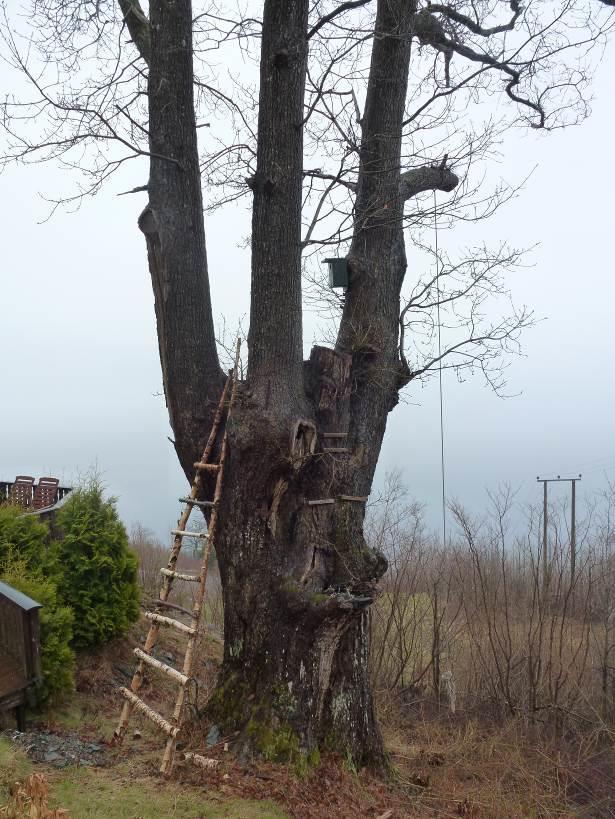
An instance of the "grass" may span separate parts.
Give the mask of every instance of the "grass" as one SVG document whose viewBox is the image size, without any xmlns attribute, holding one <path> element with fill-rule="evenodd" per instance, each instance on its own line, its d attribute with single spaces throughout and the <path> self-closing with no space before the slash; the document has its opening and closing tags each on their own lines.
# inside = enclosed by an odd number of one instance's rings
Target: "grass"
<svg viewBox="0 0 615 819">
<path fill-rule="evenodd" d="M 0 737 L 0 808 L 7 804 L 10 786 L 17 781 L 23 782 L 33 772 L 44 774 L 49 786 L 49 806 L 67 809 L 72 819 L 145 819 L 165 817 L 176 819 L 283 819 L 289 815 L 271 800 L 244 798 L 252 795 L 226 792 L 224 786 L 206 790 L 199 779 L 183 784 L 164 780 L 152 773 L 157 768 L 162 750 L 161 738 L 150 723 L 135 715 L 130 728 L 140 728 L 143 737 L 136 745 L 129 742 L 124 749 L 107 751 L 109 766 L 104 768 L 74 767 L 59 769 L 33 762 L 7 739 Z M 143 631 L 143 623 L 133 629 L 129 638 L 115 641 L 101 650 L 79 656 L 76 692 L 64 703 L 50 708 L 40 717 L 42 724 L 60 732 L 66 731 L 99 739 L 110 739 L 117 720 L 120 704 L 116 694 L 117 680 L 113 674 L 117 663 L 133 667 L 132 648 Z M 173 699 L 177 688 L 164 679 L 157 679 L 153 705 L 160 710 Z M 159 649 L 179 655 L 182 646 L 174 632 L 162 632 Z M 208 640 L 201 654 L 215 660 L 220 648 L 215 641 Z"/>
<path fill-rule="evenodd" d="M 271 802 L 219 797 L 214 798 L 201 788 L 179 785 L 148 777 L 134 777 L 127 766 L 118 766 L 113 769 L 69 768 L 58 771 L 31 763 L 22 752 L 13 748 L 8 740 L 0 738 L 0 807 L 8 802 L 9 786 L 16 781 L 23 781 L 32 771 L 44 772 L 49 783 L 51 807 L 63 807 L 75 819 L 158 819 L 162 816 L 183 819 L 282 819 L 288 815 Z"/>
<path fill-rule="evenodd" d="M 615 750 L 598 737 L 565 741 L 556 738 L 531 741 L 520 722 L 511 719 L 500 725 L 466 715 L 453 717 L 432 715 L 423 719 L 416 714 L 410 719 L 392 711 L 383 726 L 385 740 L 401 782 L 418 783 L 414 805 L 419 816 L 466 816 L 484 819 L 565 819 L 615 816 L 615 786 L 612 773 L 615 768 Z"/>
</svg>

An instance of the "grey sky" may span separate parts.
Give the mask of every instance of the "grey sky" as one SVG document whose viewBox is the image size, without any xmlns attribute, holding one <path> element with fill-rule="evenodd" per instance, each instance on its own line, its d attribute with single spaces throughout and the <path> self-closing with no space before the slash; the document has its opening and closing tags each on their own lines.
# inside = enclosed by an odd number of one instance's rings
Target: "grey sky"
<svg viewBox="0 0 615 819">
<path fill-rule="evenodd" d="M 136 164 L 73 215 L 62 212 L 40 225 L 49 208 L 38 194 L 53 198 L 65 185 L 66 175 L 51 166 L 14 167 L 0 177 L 2 217 L 2 255 L 0 305 L 0 382 L 3 387 L 0 432 L 0 479 L 11 480 L 16 474 L 55 475 L 68 484 L 96 464 L 128 525 L 138 520 L 164 538 L 177 517 L 185 484 L 173 452 L 161 385 L 152 296 L 143 241 L 135 223 L 145 195 L 117 197 L 118 192 L 146 182 L 147 166 Z M 548 319 L 524 335 L 524 357 L 513 361 L 508 374 L 510 391 L 523 393 L 505 402 L 495 397 L 477 376 L 459 384 L 451 373 L 445 376 L 447 493 L 479 511 L 485 488 L 506 481 L 521 488 L 521 499 L 538 499 L 537 473 L 584 473 L 581 496 L 602 486 L 605 472 L 615 478 L 615 385 L 611 360 L 615 348 L 613 259 L 615 166 L 612 155 L 615 114 L 612 79 L 615 74 L 615 54 L 612 47 L 595 77 L 593 115 L 582 126 L 547 135 L 520 130 L 507 138 L 498 173 L 516 182 L 537 166 L 523 193 L 489 222 L 444 235 L 440 241 L 462 244 L 505 238 L 518 247 L 541 243 L 527 260 L 533 264 L 509 281 L 515 298 Z M 430 506 L 430 523 L 437 527 L 440 489 L 437 384 L 432 380 L 425 389 L 415 384 L 390 418 L 376 483 L 388 469 L 400 468 L 412 494 Z M 214 312 L 232 327 L 249 309 L 249 254 L 239 246 L 250 228 L 246 201 L 206 219 Z M 317 319 L 306 315 L 306 346 L 317 333 Z M 0 65 L 2 88 L 16 80 Z M 410 256 L 408 276 L 417 261 Z"/>
</svg>

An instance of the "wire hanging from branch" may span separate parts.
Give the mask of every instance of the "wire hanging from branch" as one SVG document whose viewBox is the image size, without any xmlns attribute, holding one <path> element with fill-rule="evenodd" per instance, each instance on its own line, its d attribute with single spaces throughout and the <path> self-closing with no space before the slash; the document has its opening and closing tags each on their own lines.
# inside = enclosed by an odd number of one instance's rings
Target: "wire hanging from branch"
<svg viewBox="0 0 615 819">
<path fill-rule="evenodd" d="M 444 425 L 443 400 L 442 359 L 441 325 L 440 304 L 440 275 L 441 269 L 439 255 L 437 209 L 437 203 L 436 190 L 433 191 L 434 205 L 434 222 L 435 244 L 436 270 L 436 292 L 437 296 L 436 309 L 437 329 L 439 376 L 439 393 L 440 427 L 441 483 L 442 517 L 443 545 L 446 545 L 446 505 L 445 482 Z"/>
</svg>

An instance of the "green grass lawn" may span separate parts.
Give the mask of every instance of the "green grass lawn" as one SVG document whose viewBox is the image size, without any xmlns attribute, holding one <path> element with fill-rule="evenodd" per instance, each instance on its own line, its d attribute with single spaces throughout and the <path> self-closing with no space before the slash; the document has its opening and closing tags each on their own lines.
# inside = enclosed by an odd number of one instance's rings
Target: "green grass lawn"
<svg viewBox="0 0 615 819">
<path fill-rule="evenodd" d="M 213 798 L 201 789 L 145 777 L 136 777 L 121 765 L 113 769 L 97 768 L 69 768 L 58 770 L 32 763 L 21 751 L 14 748 L 8 740 L 0 737 L 0 807 L 7 803 L 10 783 L 24 779 L 34 771 L 44 773 L 48 779 L 50 791 L 50 807 L 62 807 L 68 811 L 73 819 L 157 819 L 164 817 L 184 819 L 216 819 L 223 816 L 232 819 L 283 819 L 288 815 L 272 803 L 223 798 L 218 794 Z"/>
</svg>

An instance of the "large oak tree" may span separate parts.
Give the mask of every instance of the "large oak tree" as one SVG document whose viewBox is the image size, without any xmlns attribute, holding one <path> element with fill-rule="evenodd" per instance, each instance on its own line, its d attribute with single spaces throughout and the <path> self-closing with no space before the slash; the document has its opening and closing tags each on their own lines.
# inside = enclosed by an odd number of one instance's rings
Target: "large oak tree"
<svg viewBox="0 0 615 819">
<path fill-rule="evenodd" d="M 436 4 L 419 0 L 268 0 L 244 4 L 151 0 L 148 10 L 131 0 L 35 0 L 26 48 L 12 20 L 2 26 L 6 56 L 26 75 L 35 93 L 30 100 L 8 98 L 3 105 L 7 160 L 57 159 L 82 169 L 86 181 L 76 198 L 92 193 L 131 158 L 148 160 L 147 203 L 139 217 L 152 279 L 164 389 L 178 457 L 188 478 L 209 430 L 225 376 L 219 361 L 210 294 L 204 212 L 252 196 L 251 288 L 247 370 L 229 426 L 230 453 L 216 546 L 225 601 L 225 658 L 208 712 L 224 731 L 236 731 L 240 748 L 274 747 L 306 751 L 323 746 L 350 753 L 359 764 L 383 759 L 368 679 L 368 613 L 387 562 L 363 538 L 365 503 L 345 500 L 310 506 L 308 500 L 369 497 L 389 414 L 403 387 L 445 360 L 457 368 L 480 366 L 497 389 L 497 358 L 514 346 L 530 314 L 516 311 L 496 322 L 486 320 L 485 300 L 503 290 L 501 271 L 519 259 L 516 250 L 475 248 L 461 261 L 438 256 L 435 276 L 407 270 L 406 243 L 423 244 L 423 227 L 433 216 L 433 191 L 443 192 L 442 223 L 487 216 L 513 192 L 501 185 L 485 193 L 471 175 L 511 124 L 548 130 L 583 118 L 592 47 L 601 44 L 611 21 L 606 7 L 580 0 L 456 0 Z M 336 332 L 331 347 L 317 346 L 304 361 L 302 275 L 313 298 L 329 300 Z M 323 248 L 347 258 L 349 281 L 343 297 L 328 296 L 313 268 Z M 260 63 L 259 87 L 219 66 L 225 48 Z M 440 308 L 451 334 L 445 349 L 434 348 L 435 308 Z M 346 433 L 336 454 L 324 433 Z"/>
</svg>

